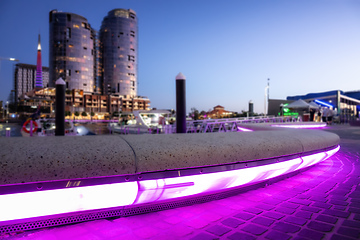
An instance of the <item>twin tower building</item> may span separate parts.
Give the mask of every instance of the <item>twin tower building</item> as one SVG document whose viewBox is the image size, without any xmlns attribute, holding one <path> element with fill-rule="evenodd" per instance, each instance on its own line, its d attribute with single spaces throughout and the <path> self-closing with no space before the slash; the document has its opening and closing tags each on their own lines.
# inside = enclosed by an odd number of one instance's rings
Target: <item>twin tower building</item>
<svg viewBox="0 0 360 240">
<path fill-rule="evenodd" d="M 67 89 L 71 90 L 75 89 L 87 92 L 108 95 L 118 94 L 133 97 L 137 95 L 138 30 L 136 13 L 132 10 L 118 9 L 114 9 L 103 19 L 100 31 L 94 30 L 85 18 L 76 14 L 63 12 L 55 10 L 50 11 L 49 16 L 49 23 L 50 27 L 49 36 L 49 87 L 55 87 L 55 81 L 61 77 L 65 80 Z"/>
</svg>

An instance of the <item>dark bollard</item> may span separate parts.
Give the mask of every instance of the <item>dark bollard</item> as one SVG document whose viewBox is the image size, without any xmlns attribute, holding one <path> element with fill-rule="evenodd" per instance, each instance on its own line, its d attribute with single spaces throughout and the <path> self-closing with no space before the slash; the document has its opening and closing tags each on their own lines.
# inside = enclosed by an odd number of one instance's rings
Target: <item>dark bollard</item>
<svg viewBox="0 0 360 240">
<path fill-rule="evenodd" d="M 185 76 L 181 73 L 179 73 L 176 77 L 176 133 L 186 133 L 186 84 L 185 80 L 186 80 Z"/>
<path fill-rule="evenodd" d="M 31 138 L 33 135 L 33 120 L 30 120 L 30 132 L 29 133 Z"/>
<path fill-rule="evenodd" d="M 66 85 L 65 81 L 61 78 L 60 78 L 55 82 L 56 86 L 56 97 L 55 102 L 56 100 L 56 107 L 55 112 L 56 110 L 55 117 L 55 125 L 56 127 L 55 132 L 55 136 L 64 136 L 65 134 L 65 91 Z"/>
<path fill-rule="evenodd" d="M 10 137 L 11 135 L 11 128 L 10 127 L 6 127 L 6 137 Z"/>
</svg>

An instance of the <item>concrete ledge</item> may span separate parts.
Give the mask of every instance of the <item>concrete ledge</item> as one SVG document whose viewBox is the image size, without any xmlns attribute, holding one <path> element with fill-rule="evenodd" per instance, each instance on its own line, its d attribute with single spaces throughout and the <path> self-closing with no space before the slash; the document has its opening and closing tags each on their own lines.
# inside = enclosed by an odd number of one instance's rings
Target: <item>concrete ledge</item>
<svg viewBox="0 0 360 240">
<path fill-rule="evenodd" d="M 300 153 L 327 148 L 338 145 L 340 140 L 336 134 L 317 130 L 295 129 L 278 129 L 270 128 L 262 131 L 218 133 L 158 135 L 105 135 L 70 137 L 0 138 L 0 143 L 2 147 L 0 151 L 0 185 L 59 180 L 111 176 L 161 171 L 172 169 L 180 169 L 250 161 Z"/>
</svg>

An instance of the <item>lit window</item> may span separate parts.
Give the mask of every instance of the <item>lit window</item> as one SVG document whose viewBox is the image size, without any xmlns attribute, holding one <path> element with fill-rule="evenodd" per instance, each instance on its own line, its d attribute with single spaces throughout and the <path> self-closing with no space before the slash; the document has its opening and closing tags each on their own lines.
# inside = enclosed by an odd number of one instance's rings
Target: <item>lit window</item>
<svg viewBox="0 0 360 240">
<path fill-rule="evenodd" d="M 71 38 L 71 28 L 67 28 L 66 31 L 66 37 L 67 39 Z"/>
<path fill-rule="evenodd" d="M 79 25 L 75 24 L 73 24 L 74 29 L 75 28 L 79 28 Z"/>
<path fill-rule="evenodd" d="M 67 45 L 70 47 L 68 48 L 73 48 L 73 45 L 71 44 Z"/>
</svg>

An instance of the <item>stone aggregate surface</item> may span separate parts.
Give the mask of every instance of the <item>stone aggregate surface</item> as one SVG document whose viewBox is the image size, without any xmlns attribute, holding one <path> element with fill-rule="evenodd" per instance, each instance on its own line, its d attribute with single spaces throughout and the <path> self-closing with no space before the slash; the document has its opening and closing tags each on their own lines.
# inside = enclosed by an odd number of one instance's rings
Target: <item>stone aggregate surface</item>
<svg viewBox="0 0 360 240">
<path fill-rule="evenodd" d="M 360 239 L 360 128 L 347 125 L 334 125 L 318 131 L 329 131 L 339 135 L 341 148 L 336 155 L 291 177 L 272 183 L 264 187 L 256 188 L 231 197 L 189 206 L 144 214 L 120 218 L 104 219 L 13 234 L 5 234 L 0 237 L 7 240 L 14 239 L 58 240 L 63 239 L 105 239 L 109 240 L 122 239 L 148 239 L 152 240 L 167 239 L 191 239 L 195 240 L 218 239 L 256 239 L 285 240 L 292 239 L 296 240 L 305 239 L 319 240 L 326 239 L 335 240 Z"/>
<path fill-rule="evenodd" d="M 268 126 L 266 131 L 243 132 L 221 132 L 190 134 L 173 134 L 115 135 L 75 136 L 33 137 L 30 141 L 28 137 L 17 138 L 13 137 L 9 138 L 4 137 L 0 138 L 0 185 L 47 181 L 52 181 L 81 178 L 105 177 L 168 170 L 192 168 L 213 165 L 252 161 L 248 165 L 255 164 L 253 160 L 258 159 L 264 159 L 300 153 L 333 146 L 339 144 L 339 137 L 335 134 L 324 132 L 313 135 L 309 129 L 278 129 Z"/>
</svg>

